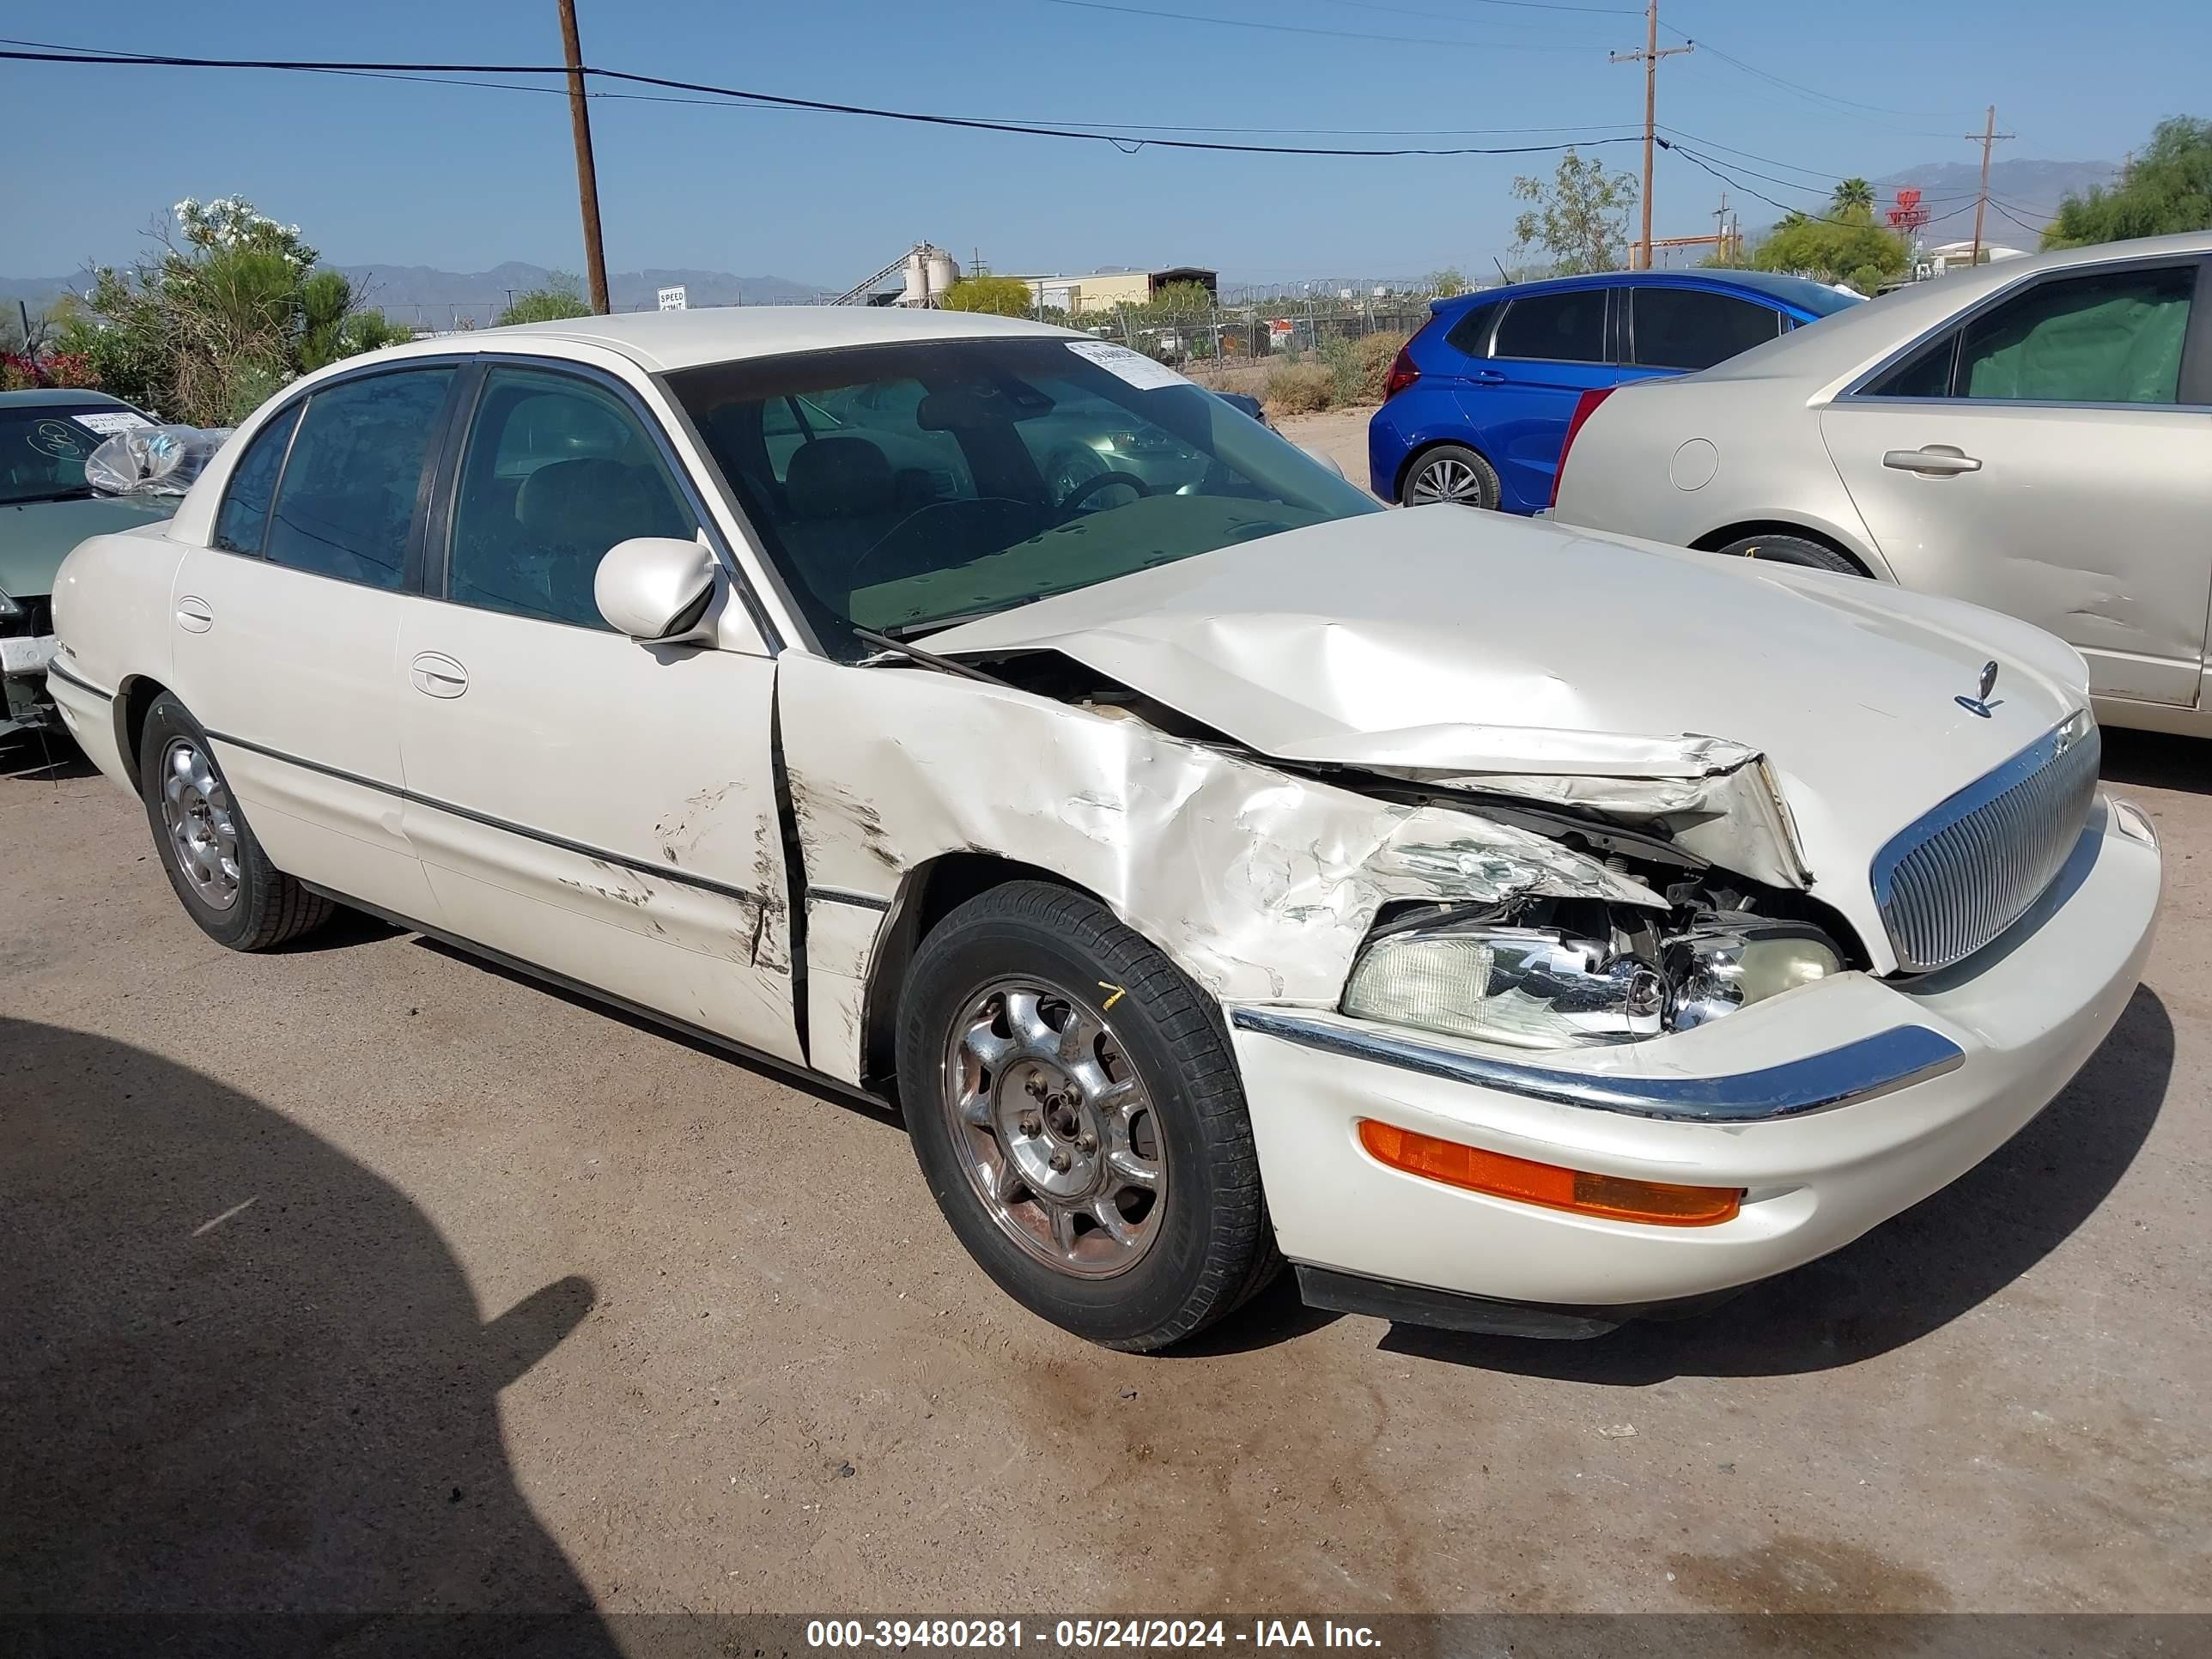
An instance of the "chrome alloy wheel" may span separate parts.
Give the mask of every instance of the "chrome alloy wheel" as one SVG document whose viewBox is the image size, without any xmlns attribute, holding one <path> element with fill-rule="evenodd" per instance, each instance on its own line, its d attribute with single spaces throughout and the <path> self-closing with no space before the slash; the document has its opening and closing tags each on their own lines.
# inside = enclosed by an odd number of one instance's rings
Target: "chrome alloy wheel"
<svg viewBox="0 0 2212 1659">
<path fill-rule="evenodd" d="M 988 984 L 967 1000 L 947 1042 L 943 1100 L 963 1166 L 989 1215 L 1006 1235 L 1043 1264 L 1075 1278 L 1103 1279 L 1127 1271 L 1141 1259 L 1158 1235 L 1167 1195 L 1168 1170 L 1152 1104 L 1102 1008 L 1042 980 L 1004 979 Z"/>
<path fill-rule="evenodd" d="M 240 878 L 238 824 L 226 786 L 215 773 L 208 756 L 192 738 L 181 737 L 172 739 L 164 752 L 161 768 L 161 811 L 175 866 L 203 902 L 213 909 L 227 911 L 237 902 Z"/>
<path fill-rule="evenodd" d="M 1465 463 L 1447 457 L 1430 463 L 1417 474 L 1409 490 L 1410 504 L 1449 502 L 1478 507 L 1483 505 L 1483 488 L 1475 470 Z"/>
</svg>

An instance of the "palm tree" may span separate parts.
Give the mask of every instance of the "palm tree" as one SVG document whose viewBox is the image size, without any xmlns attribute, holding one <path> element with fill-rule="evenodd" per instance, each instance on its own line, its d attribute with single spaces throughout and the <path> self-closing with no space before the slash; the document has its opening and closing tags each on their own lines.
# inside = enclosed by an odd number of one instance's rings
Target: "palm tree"
<svg viewBox="0 0 2212 1659">
<path fill-rule="evenodd" d="M 1860 176 L 1843 179 L 1832 193 L 1831 206 L 1837 216 L 1844 216 L 1856 211 L 1871 215 L 1875 199 L 1874 188 L 1869 181 Z"/>
</svg>

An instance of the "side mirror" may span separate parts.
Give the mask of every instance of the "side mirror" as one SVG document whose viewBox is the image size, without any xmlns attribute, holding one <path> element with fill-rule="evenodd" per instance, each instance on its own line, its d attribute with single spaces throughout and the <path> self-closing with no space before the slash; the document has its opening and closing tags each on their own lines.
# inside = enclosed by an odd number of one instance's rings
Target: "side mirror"
<svg viewBox="0 0 2212 1659">
<path fill-rule="evenodd" d="M 1340 479 L 1346 477 L 1341 467 L 1333 457 L 1320 449 L 1307 445 L 1297 445 L 1297 449 L 1307 457 Z"/>
<path fill-rule="evenodd" d="M 641 642 L 668 642 L 690 635 L 698 629 L 715 591 L 716 568 L 712 552 L 697 542 L 666 538 L 634 538 L 617 544 L 604 555 L 595 574 L 594 594 L 599 611 L 614 629 Z"/>
</svg>

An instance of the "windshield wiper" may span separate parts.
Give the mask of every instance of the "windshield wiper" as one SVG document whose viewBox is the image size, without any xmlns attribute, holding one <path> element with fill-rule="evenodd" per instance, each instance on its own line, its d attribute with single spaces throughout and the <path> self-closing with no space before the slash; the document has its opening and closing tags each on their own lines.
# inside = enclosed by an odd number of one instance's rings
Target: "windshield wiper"
<svg viewBox="0 0 2212 1659">
<path fill-rule="evenodd" d="M 963 623 L 998 615 L 1025 605 L 1035 603 L 1048 595 L 1036 594 L 1010 601 L 1006 604 L 941 617 L 890 625 L 881 630 L 882 636 L 896 641 L 903 641 L 946 630 Z M 855 626 L 855 632 L 866 632 Z"/>
<path fill-rule="evenodd" d="M 927 652 L 889 633 L 880 633 L 852 624 L 852 632 L 865 642 L 877 646 L 884 652 L 900 656 L 936 671 L 995 685 L 1004 685 L 1007 683 L 972 666 Z"/>
</svg>

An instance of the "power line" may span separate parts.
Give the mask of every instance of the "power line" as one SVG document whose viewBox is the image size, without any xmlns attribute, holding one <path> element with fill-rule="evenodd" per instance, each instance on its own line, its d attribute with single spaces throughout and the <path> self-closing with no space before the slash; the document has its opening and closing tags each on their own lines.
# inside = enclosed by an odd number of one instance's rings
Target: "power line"
<svg viewBox="0 0 2212 1659">
<path fill-rule="evenodd" d="M 1631 136 L 1586 136 L 1570 142 L 1498 146 L 1406 146 L 1376 148 L 1228 143 L 1184 138 L 1139 136 L 1137 128 L 1113 131 L 924 112 L 803 98 L 585 65 L 585 76 L 629 84 L 704 94 L 747 105 L 842 114 L 921 125 L 1109 143 L 1130 155 L 1147 147 L 1217 153 L 1358 158 L 1534 155 L 1636 142 Z M 567 66 L 198 58 L 177 55 L 94 53 L 51 50 L 0 49 L 0 60 L 120 66 L 359 74 L 415 77 L 440 74 L 495 74 L 505 76 L 565 76 Z"/>
<path fill-rule="evenodd" d="M 1111 13 L 1191 24 L 1228 27 L 1268 33 L 1389 44 L 1405 44 L 1434 47 L 1440 45 L 1468 45 L 1488 49 L 1578 53 L 1581 48 L 1489 38 L 1476 40 L 1461 37 L 1441 39 L 1434 35 L 1418 37 L 1327 28 L 1163 10 L 1116 3 L 1110 0 L 1044 0 L 1045 3 L 1080 9 Z"/>
<path fill-rule="evenodd" d="M 1559 3 L 1557 0 L 1470 0 L 1470 3 L 1517 9 L 1589 15 L 1634 16 L 1640 15 L 1635 8 Z M 1332 3 L 1342 4 L 1358 9 L 1395 13 L 1452 21 L 1466 21 L 1452 14 L 1376 3 L 1370 0 L 1332 0 Z"/>
<path fill-rule="evenodd" d="M 1784 213 L 1811 222 L 1827 224 L 1853 229 L 1877 228 L 1871 221 L 1856 222 L 1808 213 L 1769 197 L 1741 181 L 1721 165 L 1677 142 L 1662 137 L 1658 141 L 1662 148 L 1671 150 L 1723 182 L 1744 191 L 1747 194 Z M 1972 203 L 1925 222 L 1937 224 L 1968 211 Z"/>
<path fill-rule="evenodd" d="M 1915 111 L 1872 105 L 1834 94 L 1777 76 L 1723 50 L 1702 35 L 1697 35 L 1693 41 L 1716 58 L 1747 75 L 1819 103 L 1851 111 L 1918 119 L 1943 119 L 1969 112 L 1963 109 L 1933 111 Z M 1693 38 L 1677 27 L 1669 30 L 1688 40 Z"/>
</svg>

